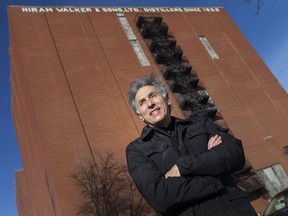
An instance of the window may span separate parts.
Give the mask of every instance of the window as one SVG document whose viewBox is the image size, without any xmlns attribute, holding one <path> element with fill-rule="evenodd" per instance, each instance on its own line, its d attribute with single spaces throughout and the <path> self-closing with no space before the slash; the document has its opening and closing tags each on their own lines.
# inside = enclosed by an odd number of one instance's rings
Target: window
<svg viewBox="0 0 288 216">
<path fill-rule="evenodd" d="M 150 64 L 138 41 L 132 29 L 123 13 L 117 13 L 117 15 L 122 26 L 133 49 L 139 61 L 142 66 L 150 66 Z"/>
<path fill-rule="evenodd" d="M 199 38 L 202 43 L 210 55 L 213 60 L 215 59 L 219 59 L 219 57 L 210 44 L 205 36 L 199 36 Z"/>
<path fill-rule="evenodd" d="M 286 155 L 288 155 L 288 146 L 284 146 L 283 149 L 283 153 Z"/>
<path fill-rule="evenodd" d="M 274 165 L 257 171 L 257 173 L 261 180 L 265 185 L 265 187 L 267 190 L 270 196 L 272 197 L 278 193 L 279 192 L 288 187 L 288 177 L 283 168 L 281 164 L 276 164 Z"/>
</svg>

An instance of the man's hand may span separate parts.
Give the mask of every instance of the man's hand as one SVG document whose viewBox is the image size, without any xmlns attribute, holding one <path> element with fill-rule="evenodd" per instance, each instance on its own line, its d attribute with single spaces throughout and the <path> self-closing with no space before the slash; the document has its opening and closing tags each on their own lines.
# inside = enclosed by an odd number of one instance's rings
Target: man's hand
<svg viewBox="0 0 288 216">
<path fill-rule="evenodd" d="M 181 177 L 181 175 L 179 171 L 178 167 L 175 163 L 174 167 L 173 165 L 170 170 L 169 169 L 165 175 L 166 180 L 168 177 Z"/>
<path fill-rule="evenodd" d="M 165 175 L 166 180 L 169 177 L 181 177 L 181 175 L 179 171 L 178 167 L 176 164 L 172 166 L 170 170 L 169 169 Z M 208 142 L 208 150 L 209 150 L 214 147 L 222 143 L 221 136 L 217 135 L 216 135 L 212 137 L 211 137 Z"/>
<path fill-rule="evenodd" d="M 222 143 L 221 136 L 217 135 L 213 136 L 209 139 L 208 144 L 208 150 L 209 150 L 214 147 Z"/>
</svg>

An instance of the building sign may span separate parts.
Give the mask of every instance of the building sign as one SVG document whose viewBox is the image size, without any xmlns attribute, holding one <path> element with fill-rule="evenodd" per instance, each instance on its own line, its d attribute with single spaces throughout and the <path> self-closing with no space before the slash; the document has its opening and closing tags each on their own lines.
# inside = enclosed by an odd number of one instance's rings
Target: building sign
<svg viewBox="0 0 288 216">
<path fill-rule="evenodd" d="M 169 12 L 190 12 L 197 13 L 202 12 L 209 13 L 220 12 L 220 8 L 218 7 L 213 7 L 209 8 L 199 7 L 191 8 L 193 7 L 149 7 L 145 8 L 129 7 L 21 7 L 22 12 L 29 13 L 51 13 L 55 12 L 62 13 L 91 13 L 95 12 L 97 13 L 102 12 L 107 13 L 112 12 L 116 13 L 137 12 L 146 12 L 153 13 L 153 12 L 157 13 L 162 12 L 160 13 Z"/>
</svg>

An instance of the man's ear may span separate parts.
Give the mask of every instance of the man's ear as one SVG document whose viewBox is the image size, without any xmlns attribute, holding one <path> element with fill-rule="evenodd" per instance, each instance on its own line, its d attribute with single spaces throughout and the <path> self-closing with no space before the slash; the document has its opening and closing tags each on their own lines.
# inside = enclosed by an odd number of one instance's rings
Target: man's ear
<svg viewBox="0 0 288 216">
<path fill-rule="evenodd" d="M 140 120 L 144 122 L 144 119 L 139 113 L 138 116 L 140 119 Z"/>
<path fill-rule="evenodd" d="M 170 107 L 171 103 L 171 100 L 169 96 L 167 96 L 166 101 L 167 99 L 167 103 Z"/>
</svg>

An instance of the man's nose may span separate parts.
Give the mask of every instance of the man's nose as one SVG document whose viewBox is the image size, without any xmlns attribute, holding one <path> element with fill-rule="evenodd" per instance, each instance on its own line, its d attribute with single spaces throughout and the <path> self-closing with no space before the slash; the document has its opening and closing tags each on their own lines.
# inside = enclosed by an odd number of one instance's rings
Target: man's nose
<svg viewBox="0 0 288 216">
<path fill-rule="evenodd" d="M 149 108 L 153 107 L 155 104 L 155 103 L 152 99 L 148 99 L 147 102 Z"/>
</svg>

